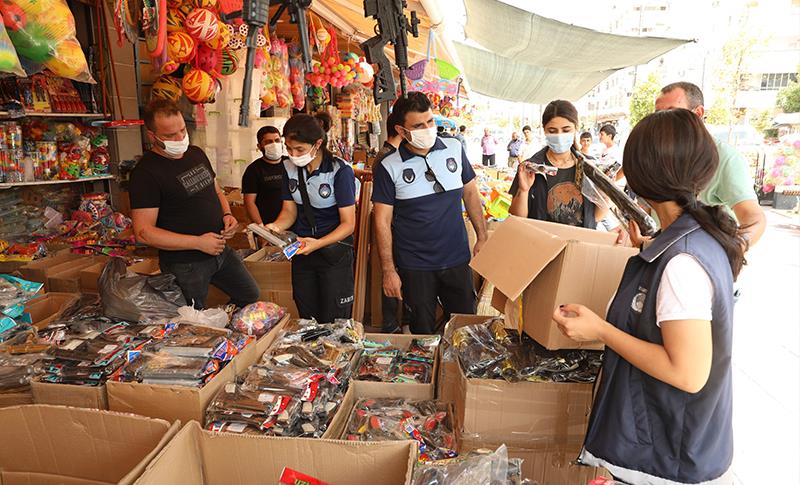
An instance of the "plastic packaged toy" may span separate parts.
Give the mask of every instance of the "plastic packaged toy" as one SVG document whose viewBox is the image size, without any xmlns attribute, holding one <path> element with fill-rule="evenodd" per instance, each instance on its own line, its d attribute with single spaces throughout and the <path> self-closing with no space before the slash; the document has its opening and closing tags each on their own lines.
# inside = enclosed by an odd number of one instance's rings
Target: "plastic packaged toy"
<svg viewBox="0 0 800 485">
<path fill-rule="evenodd" d="M 233 316 L 231 323 L 231 327 L 248 335 L 253 335 L 257 337 L 261 337 L 274 327 L 286 314 L 286 310 L 275 303 L 259 301 L 246 306 Z"/>
</svg>

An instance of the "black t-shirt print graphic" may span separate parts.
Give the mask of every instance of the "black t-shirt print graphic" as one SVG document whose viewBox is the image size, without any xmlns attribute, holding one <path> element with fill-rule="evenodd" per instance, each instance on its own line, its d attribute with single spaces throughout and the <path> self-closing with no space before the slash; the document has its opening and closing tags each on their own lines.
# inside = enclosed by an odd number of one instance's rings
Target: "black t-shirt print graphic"
<svg viewBox="0 0 800 485">
<path fill-rule="evenodd" d="M 209 169 L 204 165 L 198 165 L 177 176 L 186 191 L 188 195 L 193 195 L 208 187 L 213 184 L 213 178 Z"/>
<path fill-rule="evenodd" d="M 275 221 L 280 213 L 283 201 L 282 196 L 282 190 L 283 178 L 285 170 L 282 163 L 271 163 L 259 158 L 252 162 L 246 169 L 242 179 L 242 194 L 256 194 L 255 203 L 262 221 L 267 224 Z"/>
<path fill-rule="evenodd" d="M 181 159 L 170 159 L 149 151 L 145 153 L 132 172 L 129 187 L 132 209 L 158 208 L 157 227 L 180 234 L 199 236 L 208 232 L 219 233 L 223 228 L 222 209 L 214 184 L 215 174 L 205 153 L 197 146 L 191 146 Z M 168 263 L 186 263 L 200 261 L 211 256 L 196 250 L 172 251 L 161 250 L 159 254 L 161 259 Z"/>
<path fill-rule="evenodd" d="M 583 226 L 583 207 L 584 199 L 582 194 L 575 182 L 575 166 L 568 169 L 559 169 L 556 175 L 547 177 L 548 192 L 547 195 L 547 213 L 550 221 L 579 227 Z"/>
</svg>

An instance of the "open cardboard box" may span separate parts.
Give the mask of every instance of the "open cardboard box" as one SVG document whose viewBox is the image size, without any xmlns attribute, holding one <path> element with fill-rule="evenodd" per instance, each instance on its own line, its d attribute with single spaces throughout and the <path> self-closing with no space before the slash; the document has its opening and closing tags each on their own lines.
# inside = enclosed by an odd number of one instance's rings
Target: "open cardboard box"
<svg viewBox="0 0 800 485">
<path fill-rule="evenodd" d="M 181 386 L 170 386 L 132 382 L 122 382 L 110 381 L 106 383 L 109 409 L 115 411 L 126 412 L 170 420 L 179 420 L 185 423 L 193 420 L 203 423 L 209 402 L 225 384 L 234 381 L 237 374 L 256 362 L 264 350 L 268 348 L 288 320 L 287 316 L 263 336 L 243 349 L 230 363 L 201 388 Z"/>
<path fill-rule="evenodd" d="M 69 249 L 65 249 L 57 252 L 44 258 L 34 260 L 20 267 L 19 271 L 24 279 L 44 284 L 44 290 L 48 292 L 49 288 L 48 277 L 57 273 L 55 272 L 62 264 L 81 259 L 87 257 L 80 255 L 71 253 Z"/>
<path fill-rule="evenodd" d="M 84 257 L 56 265 L 49 269 L 48 284 L 48 291 L 55 292 L 81 292 L 81 272 L 85 269 L 100 264 L 104 264 L 109 259 L 104 256 L 84 256 Z"/>
<path fill-rule="evenodd" d="M 529 448 L 524 448 L 506 445 L 509 458 L 517 458 L 522 459 L 522 477 L 534 483 L 545 485 L 560 485 L 585 484 L 600 476 L 611 478 L 605 469 L 578 465 L 574 463 L 581 449 L 581 441 L 576 442 L 552 444 L 534 444 Z M 481 449 L 496 450 L 503 442 L 491 442 L 471 437 L 461 439 L 460 449 L 462 453 Z"/>
<path fill-rule="evenodd" d="M 322 439 L 282 438 L 203 431 L 197 423 L 191 421 L 175 437 L 152 461 L 135 485 L 159 485 L 170 484 L 193 485 L 245 485 L 277 482 L 285 466 L 331 484 L 372 485 L 379 482 L 383 485 L 397 485 L 410 484 L 417 456 L 415 443 L 410 441 L 368 443 L 335 441 Z"/>
<path fill-rule="evenodd" d="M 28 301 L 25 306 L 25 312 L 31 314 L 32 324 L 39 329 L 45 328 L 48 324 L 58 316 L 63 309 L 77 299 L 79 295 L 75 293 L 45 293 L 34 298 Z"/>
<path fill-rule="evenodd" d="M 431 400 L 435 398 L 436 392 L 436 381 L 438 376 L 440 363 L 440 353 L 438 347 L 434 355 L 434 363 L 430 383 L 401 383 L 403 384 L 369 381 L 353 380 L 351 384 L 358 386 L 366 395 L 375 394 L 380 394 L 384 397 L 400 397 L 418 400 Z M 402 350 L 407 350 L 415 338 L 423 338 L 428 336 L 422 335 L 384 334 L 368 334 L 363 338 L 376 342 L 388 342 Z"/>
<path fill-rule="evenodd" d="M 132 484 L 151 460 L 179 430 L 179 424 L 137 416 L 56 406 L 32 405 L 0 409 L 0 427 L 3 431 L 3 437 L 0 441 L 0 482 L 4 485 L 77 485 Z"/>
<path fill-rule="evenodd" d="M 106 386 L 86 386 L 69 384 L 42 382 L 34 379 L 31 383 L 31 390 L 33 397 L 33 401 L 37 404 L 61 405 L 82 408 L 105 410 L 109 409 Z"/>
<path fill-rule="evenodd" d="M 293 297 L 291 270 L 291 262 L 285 261 L 268 262 L 263 260 L 267 255 L 280 251 L 278 247 L 266 246 L 244 259 L 245 266 L 256 281 L 260 290 L 259 300 L 272 302 L 285 307 L 294 318 L 298 318 L 299 314 Z"/>
<path fill-rule="evenodd" d="M 437 382 L 437 398 L 442 401 L 451 403 L 455 403 L 458 396 L 459 372 L 459 363 L 455 360 L 445 360 L 442 355 L 440 359 L 439 368 L 439 374 Z M 444 354 L 446 343 L 452 341 L 453 332 L 459 328 L 470 325 L 483 323 L 496 317 L 484 315 L 452 314 L 450 320 L 445 325 L 442 345 L 440 345 L 440 354 Z"/>
<path fill-rule="evenodd" d="M 499 225 L 490 239 L 471 263 L 472 268 L 496 286 L 493 305 L 513 321 L 522 320 L 515 325 L 549 350 L 577 348 L 602 349 L 601 342 L 580 343 L 564 336 L 552 319 L 552 313 L 558 305 L 568 303 L 581 303 L 603 317 L 610 301 L 617 288 L 628 259 L 638 253 L 638 249 L 616 246 L 616 234 L 511 216 Z"/>
</svg>

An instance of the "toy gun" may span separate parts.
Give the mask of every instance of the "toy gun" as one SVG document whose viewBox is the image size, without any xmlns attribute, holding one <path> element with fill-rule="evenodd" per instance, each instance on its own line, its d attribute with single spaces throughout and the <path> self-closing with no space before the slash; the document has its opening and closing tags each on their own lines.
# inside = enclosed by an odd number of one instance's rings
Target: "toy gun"
<svg viewBox="0 0 800 485">
<path fill-rule="evenodd" d="M 617 218 L 623 223 L 623 227 L 627 227 L 627 222 L 631 220 L 635 221 L 639 227 L 642 235 L 648 237 L 652 236 L 657 232 L 658 228 L 655 220 L 642 209 L 637 202 L 632 199 L 621 189 L 615 183 L 615 182 L 577 150 L 572 151 L 578 157 L 582 164 L 584 175 L 592 181 L 598 190 L 605 194 L 616 207 L 618 211 L 612 211 Z"/>
<path fill-rule="evenodd" d="M 280 0 L 280 6 L 270 20 L 269 13 L 270 0 L 243 0 L 242 18 L 249 28 L 246 44 L 247 50 L 245 73 L 242 90 L 242 100 L 240 108 L 239 125 L 245 127 L 249 126 L 249 119 L 250 101 L 252 86 L 252 72 L 255 66 L 255 59 L 258 37 L 259 33 L 268 22 L 270 31 L 274 31 L 281 15 L 288 9 L 291 23 L 297 24 L 304 63 L 307 71 L 311 69 L 311 56 L 308 38 L 308 29 L 306 21 L 306 10 L 311 4 L 311 0 Z"/>
<path fill-rule="evenodd" d="M 403 12 L 407 5 L 406 0 L 364 0 L 364 7 L 365 17 L 373 17 L 377 22 L 376 35 L 361 44 L 362 49 L 368 62 L 372 64 L 377 64 L 379 68 L 376 74 L 373 88 L 374 100 L 376 104 L 386 101 L 390 101 L 396 98 L 396 88 L 392 72 L 392 66 L 384 51 L 384 47 L 389 43 L 393 43 L 395 54 L 395 62 L 400 72 L 401 92 L 404 98 L 407 93 L 405 71 L 408 67 L 408 46 L 407 35 L 409 31 L 416 38 L 419 34 L 418 27 L 419 21 L 415 11 L 410 11 L 410 21 Z"/>
</svg>

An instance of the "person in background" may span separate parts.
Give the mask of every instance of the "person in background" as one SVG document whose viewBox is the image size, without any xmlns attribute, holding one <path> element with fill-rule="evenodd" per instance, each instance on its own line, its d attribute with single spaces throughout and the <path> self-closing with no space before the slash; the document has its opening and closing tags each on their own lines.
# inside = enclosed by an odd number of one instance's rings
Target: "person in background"
<svg viewBox="0 0 800 485">
<path fill-rule="evenodd" d="M 523 134 L 523 143 L 520 154 L 520 157 L 522 161 L 530 159 L 535 153 L 541 149 L 541 147 L 534 139 L 531 127 L 527 125 L 525 125 L 522 130 Z"/>
<path fill-rule="evenodd" d="M 327 147 L 327 137 L 322 120 L 305 114 L 298 114 L 287 120 L 283 132 L 288 158 L 284 163 L 283 209 L 276 221 L 266 226 L 270 230 L 281 232 L 291 229 L 303 244 L 292 260 L 292 283 L 294 300 L 301 318 L 313 318 L 322 323 L 331 323 L 336 318 L 351 318 L 354 293 L 353 253 L 353 233 L 355 226 L 355 179 L 352 167 L 341 159 L 334 157 Z"/>
<path fill-rule="evenodd" d="M 517 132 L 513 132 L 511 140 L 507 146 L 507 151 L 509 152 L 508 163 L 508 167 L 513 168 L 521 161 L 520 157 L 522 145 L 523 143 L 521 139 L 519 139 Z"/>
<path fill-rule="evenodd" d="M 437 302 L 441 301 L 447 319 L 451 313 L 475 313 L 476 297 L 469 263 L 471 256 L 462 211 L 462 201 L 478 238 L 472 253 L 477 253 L 486 241 L 487 233 L 474 172 L 461 145 L 457 140 L 437 137 L 430 100 L 423 93 L 413 92 L 395 102 L 392 113 L 397 116 L 395 128 L 404 140 L 397 151 L 385 157 L 375 169 L 373 198 L 376 235 L 383 273 L 383 288 L 387 296 L 402 300 L 409 315 L 412 334 L 430 334 L 435 332 Z"/>
<path fill-rule="evenodd" d="M 175 103 L 165 100 L 155 100 L 145 108 L 144 122 L 152 148 L 143 155 L 131 174 L 129 189 L 134 233 L 137 241 L 159 249 L 159 262 L 162 273 L 172 273 L 188 304 L 200 309 L 204 309 L 210 283 L 230 296 L 232 303 L 239 307 L 258 301 L 259 287 L 238 256 L 225 242 L 235 234 L 238 222 L 231 213 L 229 203 L 215 179 L 215 174 L 207 157 L 201 149 L 191 145 L 183 116 Z"/>
<path fill-rule="evenodd" d="M 496 163 L 496 152 L 497 140 L 491 133 L 490 128 L 485 128 L 483 138 L 481 139 L 482 155 L 482 162 L 483 166 L 487 166 L 494 167 Z"/>
<path fill-rule="evenodd" d="M 705 189 L 718 170 L 719 158 L 715 143 L 698 116 L 686 109 L 671 109 L 650 114 L 634 127 L 624 149 L 623 164 L 631 189 L 650 204 L 658 215 L 663 229 L 644 250 L 629 260 L 605 321 L 583 305 L 569 304 L 556 308 L 553 317 L 565 335 L 578 341 L 601 341 L 605 346 L 603 367 L 583 447 L 578 460 L 581 464 L 605 467 L 617 480 L 633 484 L 733 484 L 732 379 L 733 284 L 743 265 L 745 243 L 735 221 L 722 206 L 711 207 L 697 200 L 696 194 Z"/>
<path fill-rule="evenodd" d="M 461 125 L 458 130 L 458 131 L 455 136 L 455 138 L 459 140 L 461 142 L 462 146 L 465 151 L 467 150 L 467 144 L 466 139 L 465 137 L 467 128 L 465 125 Z"/>
<path fill-rule="evenodd" d="M 588 156 L 591 156 L 590 151 L 591 146 L 593 138 L 590 132 L 586 131 L 581 134 L 579 140 L 581 153 Z"/>
<path fill-rule="evenodd" d="M 750 175 L 747 161 L 730 144 L 714 139 L 719 156 L 719 166 L 710 182 L 699 195 L 699 200 L 706 205 L 723 205 L 733 212 L 742 230 L 744 239 L 747 243 L 748 248 L 757 243 L 765 231 L 766 220 L 755 193 L 753 181 Z M 676 108 L 690 109 L 702 120 L 705 113 L 703 92 L 696 85 L 686 82 L 676 82 L 663 87 L 654 105 L 657 111 Z"/>
<path fill-rule="evenodd" d="M 261 225 L 272 222 L 277 218 L 281 210 L 283 201 L 282 190 L 284 168 L 282 163 L 283 155 L 283 144 L 281 140 L 280 132 L 275 126 L 263 126 L 257 133 L 257 145 L 263 156 L 251 163 L 246 169 L 242 179 L 242 190 L 245 208 L 251 221 Z"/>
<path fill-rule="evenodd" d="M 599 161 L 602 167 L 614 167 L 614 178 L 618 185 L 624 188 L 626 184 L 624 178 L 624 171 L 621 167 L 622 163 L 622 149 L 616 144 L 615 140 L 617 133 L 616 129 L 613 125 L 607 124 L 601 127 L 599 138 L 604 147 L 602 150 Z"/>
<path fill-rule="evenodd" d="M 542 119 L 547 145 L 527 160 L 532 164 L 554 167 L 558 170 L 555 175 L 547 175 L 533 171 L 524 163 L 520 164 L 509 191 L 513 198 L 509 212 L 513 215 L 581 227 L 595 229 L 598 221 L 604 218 L 608 210 L 597 206 L 582 194 L 583 174 L 575 146 L 579 119 L 577 110 L 569 101 L 557 100 L 548 104 L 543 112 Z"/>
<path fill-rule="evenodd" d="M 441 136 L 445 135 L 445 127 L 443 126 L 437 126 L 437 136 Z"/>
</svg>

